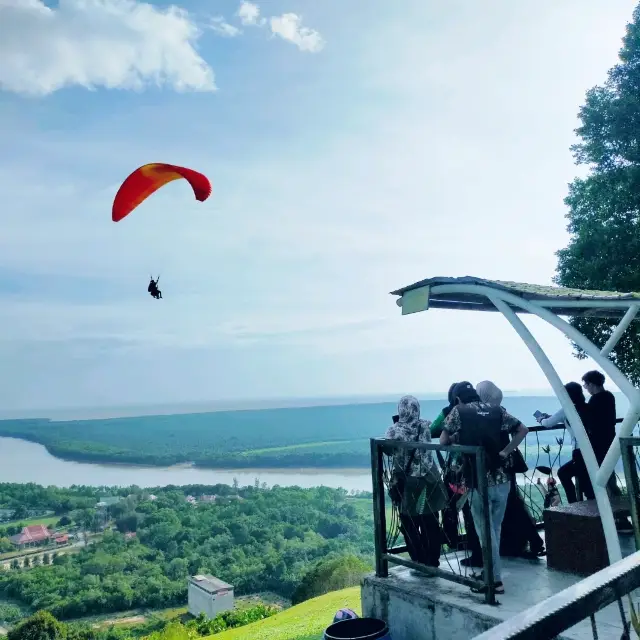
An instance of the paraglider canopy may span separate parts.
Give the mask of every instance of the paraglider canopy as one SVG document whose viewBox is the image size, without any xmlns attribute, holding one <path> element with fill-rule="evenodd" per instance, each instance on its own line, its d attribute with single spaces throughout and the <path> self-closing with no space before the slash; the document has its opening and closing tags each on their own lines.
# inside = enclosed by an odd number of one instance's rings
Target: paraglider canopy
<svg viewBox="0 0 640 640">
<path fill-rule="evenodd" d="M 160 163 L 151 163 L 138 168 L 126 178 L 120 187 L 114 199 L 112 210 L 112 221 L 117 222 L 124 218 L 148 197 L 162 186 L 174 180 L 183 179 L 187 180 L 191 186 L 197 201 L 204 201 L 210 196 L 212 189 L 209 179 L 204 175 L 193 170 L 175 165 Z"/>
</svg>

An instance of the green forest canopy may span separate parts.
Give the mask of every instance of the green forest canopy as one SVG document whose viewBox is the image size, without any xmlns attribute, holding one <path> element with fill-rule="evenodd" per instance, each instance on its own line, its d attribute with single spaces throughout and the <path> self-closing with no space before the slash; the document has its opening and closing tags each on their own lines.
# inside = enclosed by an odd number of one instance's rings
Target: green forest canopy
<svg viewBox="0 0 640 640">
<path fill-rule="evenodd" d="M 570 185 L 565 203 L 568 207 L 568 230 L 572 236 L 568 246 L 558 252 L 557 284 L 568 287 L 626 292 L 640 292 L 640 135 L 640 4 L 635 10 L 627 29 L 619 55 L 619 63 L 610 70 L 604 83 L 589 90 L 584 104 L 579 111 L 580 125 L 576 132 L 579 140 L 572 148 L 576 163 L 590 168 L 587 178 L 576 178 Z M 612 353 L 612 359 L 635 384 L 640 383 L 640 322 L 634 322 Z M 575 318 L 571 323 L 599 346 L 604 346 L 616 323 L 606 320 Z M 587 357 L 577 346 L 577 357 Z"/>
<path fill-rule="evenodd" d="M 200 414 L 153 416 L 59 422 L 44 420 L 0 420 L 0 436 L 18 437 L 43 444 L 53 454 L 66 459 L 93 462 L 111 462 L 165 465 L 192 462 L 199 466 L 217 468 L 278 468 L 287 467 L 368 468 L 370 464 L 369 438 L 383 436 L 397 408 L 394 403 L 368 404 L 219 412 Z M 520 398 L 512 411 L 520 420 L 531 421 L 534 410 L 554 411 L 557 403 L 552 396 Z M 445 399 L 422 401 L 422 417 L 432 420 L 439 414 Z M 505 398 L 505 405 L 510 411 L 511 398 Z"/>
<path fill-rule="evenodd" d="M 248 487 L 237 491 L 242 498 L 195 506 L 186 503 L 185 495 L 216 494 L 222 496 L 236 495 L 236 490 L 226 485 L 196 486 L 151 489 L 158 499 L 150 500 L 147 493 L 139 489 L 117 507 L 116 531 L 107 531 L 101 541 L 81 549 L 80 553 L 58 556 L 50 566 L 0 572 L 0 594 L 33 611 L 44 609 L 63 620 L 142 607 L 155 609 L 186 604 L 187 575 L 210 573 L 234 585 L 236 594 L 241 595 L 268 590 L 289 599 L 311 567 L 319 559 L 353 554 L 370 562 L 373 555 L 373 525 L 370 499 L 349 498 L 345 491 L 322 487 L 313 489 L 279 488 L 264 490 Z M 52 503 L 43 506 L 53 508 L 60 502 L 60 492 L 68 494 L 69 500 L 85 498 L 87 487 L 51 491 Z M 0 495 L 7 496 L 22 485 L 0 484 Z M 136 531 L 137 538 L 126 539 L 122 531 Z"/>
</svg>

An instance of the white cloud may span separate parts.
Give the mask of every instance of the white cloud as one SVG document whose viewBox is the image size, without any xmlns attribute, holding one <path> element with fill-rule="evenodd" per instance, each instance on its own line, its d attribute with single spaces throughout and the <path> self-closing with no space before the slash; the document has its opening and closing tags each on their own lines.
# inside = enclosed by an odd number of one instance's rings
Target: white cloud
<svg viewBox="0 0 640 640">
<path fill-rule="evenodd" d="M 264 19 L 260 19 L 260 8 L 254 3 L 243 0 L 240 5 L 237 14 L 242 24 L 248 26 L 250 25 L 261 26 L 265 23 Z"/>
<path fill-rule="evenodd" d="M 41 0 L 0 0 L 0 88 L 21 94 L 46 95 L 64 87 L 78 85 L 90 88 L 101 86 L 108 88 L 139 89 L 146 84 L 167 85 L 178 91 L 210 91 L 215 89 L 214 73 L 193 46 L 201 33 L 186 12 L 174 6 L 163 9 L 135 0 L 60 0 L 56 8 L 47 7 Z"/>
<path fill-rule="evenodd" d="M 270 25 L 272 33 L 296 45 L 302 51 L 306 51 L 314 53 L 321 51 L 326 43 L 318 31 L 302 26 L 302 21 L 301 17 L 294 13 L 287 13 L 277 17 L 270 18 Z"/>
<path fill-rule="evenodd" d="M 227 37 L 235 37 L 241 34 L 242 32 L 239 28 L 232 25 L 226 22 L 223 17 L 216 17 L 211 20 L 211 22 L 209 26 L 211 30 L 220 35 Z"/>
</svg>

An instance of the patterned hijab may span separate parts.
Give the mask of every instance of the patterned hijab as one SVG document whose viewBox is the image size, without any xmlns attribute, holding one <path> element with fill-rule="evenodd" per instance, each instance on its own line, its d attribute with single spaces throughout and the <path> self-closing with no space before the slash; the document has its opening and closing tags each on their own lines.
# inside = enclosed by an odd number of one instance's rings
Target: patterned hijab
<svg viewBox="0 0 640 640">
<path fill-rule="evenodd" d="M 398 426 L 406 431 L 412 431 L 416 430 L 420 422 L 420 403 L 414 396 L 408 395 L 401 398 L 398 405 L 398 413 L 399 417 Z"/>
<path fill-rule="evenodd" d="M 424 443 L 432 441 L 429 429 L 430 421 L 420 419 L 420 402 L 413 396 L 408 395 L 401 398 L 398 405 L 398 412 L 399 420 L 387 430 L 386 438 L 408 442 L 413 441 Z M 428 451 L 416 450 L 409 474 L 415 476 L 423 476 L 433 463 L 432 452 Z M 405 450 L 394 452 L 394 466 L 405 469 L 411 456 L 409 452 Z"/>
</svg>

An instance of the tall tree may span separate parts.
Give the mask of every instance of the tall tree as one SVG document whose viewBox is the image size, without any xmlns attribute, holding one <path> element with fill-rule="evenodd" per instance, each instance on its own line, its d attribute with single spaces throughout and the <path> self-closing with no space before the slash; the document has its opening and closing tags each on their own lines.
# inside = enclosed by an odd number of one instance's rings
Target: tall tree
<svg viewBox="0 0 640 640">
<path fill-rule="evenodd" d="M 609 72 L 605 83 L 589 90 L 579 113 L 581 124 L 576 131 L 580 141 L 571 148 L 577 164 L 588 166 L 590 170 L 587 178 L 577 178 L 570 184 L 567 199 L 570 241 L 567 247 L 559 251 L 556 283 L 562 286 L 586 289 L 640 292 L 640 6 L 638 4 L 627 27 L 618 63 Z M 635 384 L 640 383 L 640 322 L 634 322 L 610 356 Z M 599 346 L 603 346 L 617 323 L 608 320 L 573 318 L 571 323 Z M 586 357 L 583 351 L 574 345 L 578 359 Z"/>
<path fill-rule="evenodd" d="M 66 640 L 67 636 L 67 628 L 65 624 L 60 622 L 48 612 L 44 611 L 40 611 L 25 620 L 16 627 L 8 632 L 7 636 L 8 640 Z"/>
</svg>

